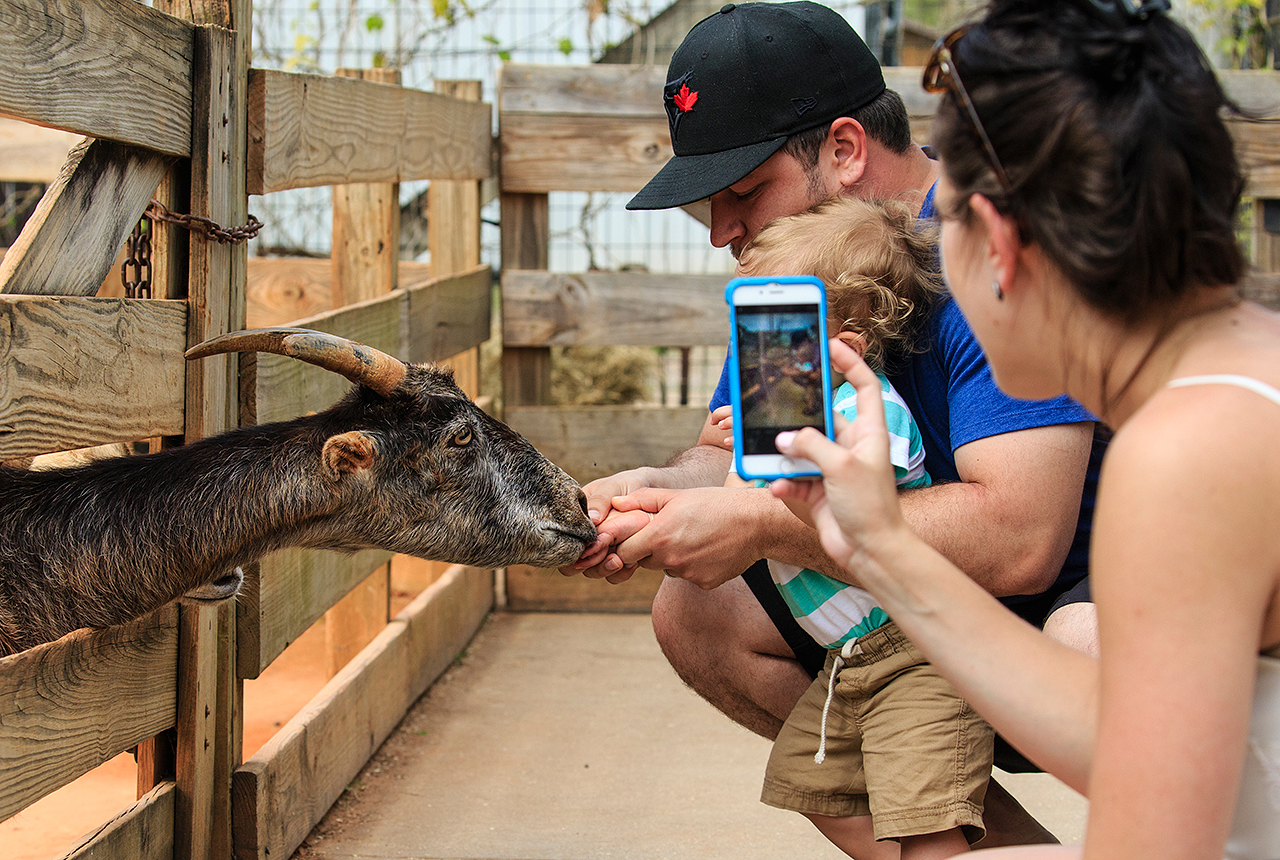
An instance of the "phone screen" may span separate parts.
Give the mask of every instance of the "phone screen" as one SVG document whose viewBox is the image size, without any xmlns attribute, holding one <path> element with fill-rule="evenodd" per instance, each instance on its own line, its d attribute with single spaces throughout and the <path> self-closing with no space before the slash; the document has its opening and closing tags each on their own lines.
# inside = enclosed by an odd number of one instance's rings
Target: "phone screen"
<svg viewBox="0 0 1280 860">
<path fill-rule="evenodd" d="M 740 305 L 735 309 L 743 455 L 778 454 L 774 440 L 779 432 L 813 426 L 826 433 L 821 342 L 822 332 L 819 304 Z"/>
</svg>

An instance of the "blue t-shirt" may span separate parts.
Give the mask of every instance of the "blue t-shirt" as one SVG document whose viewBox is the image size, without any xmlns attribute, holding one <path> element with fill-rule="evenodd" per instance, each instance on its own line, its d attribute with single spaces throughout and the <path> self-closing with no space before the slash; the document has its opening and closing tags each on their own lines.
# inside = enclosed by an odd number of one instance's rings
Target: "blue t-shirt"
<svg viewBox="0 0 1280 860">
<path fill-rule="evenodd" d="M 1001 392 L 994 382 L 985 355 L 955 302 L 949 295 L 942 298 L 932 311 L 921 336 L 921 350 L 900 358 L 886 375 L 909 407 L 922 432 L 926 453 L 925 467 L 935 483 L 960 481 L 953 451 L 967 443 L 1008 432 L 1053 425 L 1093 421 L 1095 417 L 1067 395 L 1045 401 L 1016 400 Z M 1095 435 L 1075 537 L 1060 576 L 1047 594 L 1055 597 L 1073 587 L 1087 575 L 1088 550 L 1098 474 L 1106 443 Z M 1001 600 L 1039 627 L 1048 609 L 1042 596 L 1014 596 Z M 729 367 L 727 361 L 709 407 L 713 410 L 729 402 Z M 920 214 L 922 218 L 936 217 L 931 188 Z"/>
</svg>

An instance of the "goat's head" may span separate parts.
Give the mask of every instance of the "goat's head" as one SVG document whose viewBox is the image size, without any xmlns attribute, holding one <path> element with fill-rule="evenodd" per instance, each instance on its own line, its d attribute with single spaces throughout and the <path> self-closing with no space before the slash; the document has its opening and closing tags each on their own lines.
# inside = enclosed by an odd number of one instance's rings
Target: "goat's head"
<svg viewBox="0 0 1280 860">
<path fill-rule="evenodd" d="M 189 359 L 227 352 L 254 351 L 287 355 L 337 372 L 358 384 L 339 403 L 310 419 L 307 427 L 319 435 L 316 459 L 307 466 L 337 497 L 333 549 L 351 549 L 373 546 L 435 560 L 489 567 L 520 563 L 551 567 L 569 564 L 594 540 L 595 530 L 586 513 L 584 497 L 576 482 L 510 428 L 483 412 L 456 385 L 451 371 L 426 364 L 408 364 L 370 347 L 332 335 L 301 329 L 262 329 L 224 335 L 188 350 Z"/>
</svg>

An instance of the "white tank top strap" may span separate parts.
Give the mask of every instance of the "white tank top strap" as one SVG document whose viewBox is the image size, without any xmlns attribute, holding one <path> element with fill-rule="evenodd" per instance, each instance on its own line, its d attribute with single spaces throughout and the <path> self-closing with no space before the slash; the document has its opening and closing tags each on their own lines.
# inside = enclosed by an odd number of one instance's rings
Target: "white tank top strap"
<svg viewBox="0 0 1280 860">
<path fill-rule="evenodd" d="M 1248 376 L 1235 374 L 1207 374 L 1183 377 L 1170 380 L 1165 386 L 1170 388 L 1209 384 L 1217 384 L 1232 385 L 1250 390 L 1280 405 L 1280 390 L 1270 385 Z"/>
</svg>

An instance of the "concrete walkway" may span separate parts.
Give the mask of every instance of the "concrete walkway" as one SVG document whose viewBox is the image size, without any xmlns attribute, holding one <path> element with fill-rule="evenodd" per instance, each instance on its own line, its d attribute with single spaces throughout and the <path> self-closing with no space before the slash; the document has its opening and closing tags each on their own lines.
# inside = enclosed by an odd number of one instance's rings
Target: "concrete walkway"
<svg viewBox="0 0 1280 860">
<path fill-rule="evenodd" d="M 701 860 L 796 857 L 824 860 L 844 857 L 800 816 L 764 806 L 757 800 L 769 743 L 732 724 L 682 685 L 658 650 L 647 615 L 499 614 L 492 616 L 462 658 L 420 701 L 296 854 L 297 860 L 579 860 L 590 858 Z M 1003 777 L 1007 785 L 1063 842 L 1080 840 L 1086 802 L 1048 776 Z"/>
</svg>

